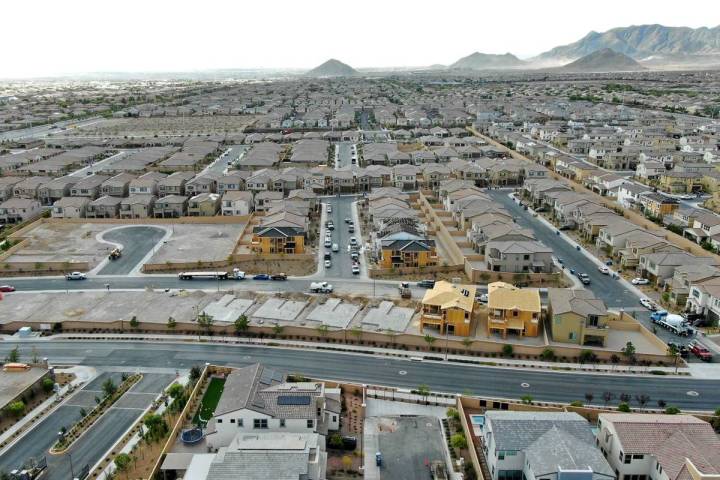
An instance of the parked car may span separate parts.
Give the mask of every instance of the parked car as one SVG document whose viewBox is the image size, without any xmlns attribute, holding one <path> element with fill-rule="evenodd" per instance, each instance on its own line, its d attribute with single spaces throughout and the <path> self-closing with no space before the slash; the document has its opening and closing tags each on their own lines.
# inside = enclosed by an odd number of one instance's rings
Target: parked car
<svg viewBox="0 0 720 480">
<path fill-rule="evenodd" d="M 338 252 L 339 250 L 339 245 L 337 243 L 333 243 L 332 246 L 332 251 L 334 252 Z"/>
<path fill-rule="evenodd" d="M 690 352 L 689 351 L 688 347 L 685 345 L 679 344 L 672 342 L 668 342 L 667 344 L 669 348 L 670 347 L 674 346 L 677 350 L 679 354 L 682 358 L 686 358 L 688 357 Z"/>
<path fill-rule="evenodd" d="M 425 279 L 418 282 L 417 281 L 417 285 L 418 287 L 427 288 L 433 288 L 435 284 L 435 280 L 429 279 Z"/>
<path fill-rule="evenodd" d="M 279 281 L 283 281 L 287 280 L 287 275 L 284 273 L 277 273 L 279 274 L 274 274 L 270 276 L 271 281 L 272 280 Z"/>
<path fill-rule="evenodd" d="M 351 237 L 350 240 L 350 245 L 353 246 L 357 245 L 357 239 L 355 237 Z"/>
<path fill-rule="evenodd" d="M 345 223 L 348 224 L 352 223 L 352 222 L 351 218 L 347 217 L 344 220 Z"/>
<path fill-rule="evenodd" d="M 642 306 L 650 310 L 654 311 L 658 308 L 647 298 L 643 297 L 639 301 Z"/>
<path fill-rule="evenodd" d="M 581 283 L 585 285 L 589 285 L 591 282 L 589 276 L 585 273 L 577 273 L 577 277 L 580 279 Z"/>
<path fill-rule="evenodd" d="M 712 361 L 712 356 L 711 352 L 698 341 L 694 340 L 690 342 L 689 341 L 688 346 L 690 352 L 703 361 L 709 362 Z"/>
<path fill-rule="evenodd" d="M 650 283 L 649 280 L 641 277 L 635 277 L 637 278 L 633 278 L 631 282 L 634 285 L 646 285 Z"/>
<path fill-rule="evenodd" d="M 324 262 L 325 269 L 326 268 L 331 268 L 332 264 L 331 260 L 330 259 L 326 259 Z"/>
<path fill-rule="evenodd" d="M 354 225 L 350 224 L 348 228 L 348 232 L 350 233 L 354 233 L 355 229 L 354 230 Z"/>
<path fill-rule="evenodd" d="M 352 251 L 350 255 L 352 260 L 355 261 L 359 261 L 359 255 L 357 251 Z"/>
<path fill-rule="evenodd" d="M 333 286 L 325 281 L 321 282 L 312 282 L 310 285 L 310 291 L 313 293 L 333 293 Z"/>
<path fill-rule="evenodd" d="M 607 275 L 611 272 L 610 271 L 608 267 L 603 265 L 604 266 L 601 266 L 597 269 L 603 274 Z"/>
<path fill-rule="evenodd" d="M 0 286 L 0 292 L 6 293 L 9 292 L 13 292 L 16 290 L 15 287 L 14 287 L 10 285 L 4 285 Z"/>
<path fill-rule="evenodd" d="M 334 230 L 334 223 L 332 221 L 328 221 L 327 224 L 328 231 L 329 230 Z"/>
<path fill-rule="evenodd" d="M 488 294 L 486 293 L 481 293 L 477 295 L 476 296 L 476 300 L 481 303 L 487 303 L 488 301 Z"/>
<path fill-rule="evenodd" d="M 352 265 L 352 274 L 356 274 L 354 275 L 360 274 L 360 266 L 356 263 Z"/>
<path fill-rule="evenodd" d="M 327 206 L 327 213 L 332 213 L 332 205 L 328 203 Z"/>
<path fill-rule="evenodd" d="M 87 277 L 85 273 L 79 272 L 71 272 L 66 275 L 66 280 L 85 280 Z"/>
<path fill-rule="evenodd" d="M 253 280 L 269 280 L 270 278 L 271 277 L 267 274 L 258 274 L 254 276 L 253 275 Z"/>
</svg>

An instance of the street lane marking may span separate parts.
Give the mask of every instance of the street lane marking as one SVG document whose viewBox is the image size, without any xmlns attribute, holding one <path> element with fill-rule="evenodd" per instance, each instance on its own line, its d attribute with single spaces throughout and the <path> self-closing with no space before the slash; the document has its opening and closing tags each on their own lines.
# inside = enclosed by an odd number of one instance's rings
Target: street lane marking
<svg viewBox="0 0 720 480">
<path fill-rule="evenodd" d="M 521 387 L 524 388 L 529 388 L 531 384 L 524 382 L 522 384 L 521 382 Z"/>
</svg>

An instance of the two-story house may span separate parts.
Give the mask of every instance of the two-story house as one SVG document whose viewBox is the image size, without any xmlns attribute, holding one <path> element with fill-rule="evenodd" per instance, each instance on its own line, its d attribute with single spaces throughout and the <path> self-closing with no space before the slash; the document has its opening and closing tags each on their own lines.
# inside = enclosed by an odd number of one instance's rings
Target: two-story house
<svg viewBox="0 0 720 480">
<path fill-rule="evenodd" d="M 420 322 L 421 333 L 425 328 L 431 328 L 437 330 L 441 334 L 445 334 L 461 336 L 469 336 L 474 335 L 475 326 L 474 321 L 475 296 L 476 285 L 459 285 L 444 281 L 437 281 L 433 288 L 426 291 L 421 302 L 422 306 Z"/>
<path fill-rule="evenodd" d="M 510 333 L 520 336 L 537 336 L 539 332 L 539 326 L 542 312 L 539 291 L 535 289 L 527 288 L 522 289 L 503 282 L 488 283 L 488 309 L 487 334 L 498 333 L 504 338 Z"/>
<path fill-rule="evenodd" d="M 548 288 L 548 317 L 553 340 L 559 342 L 581 345 L 591 345 L 604 347 L 606 343 L 608 334 L 608 314 L 606 304 L 601 300 L 596 298 L 592 291 L 582 289 Z"/>
</svg>

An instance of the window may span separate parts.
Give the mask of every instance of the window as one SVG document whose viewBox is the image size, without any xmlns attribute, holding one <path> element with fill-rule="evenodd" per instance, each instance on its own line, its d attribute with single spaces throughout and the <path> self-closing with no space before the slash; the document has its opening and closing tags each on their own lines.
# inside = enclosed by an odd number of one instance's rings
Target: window
<svg viewBox="0 0 720 480">
<path fill-rule="evenodd" d="M 253 422 L 253 428 L 256 429 L 267 429 L 268 427 L 268 423 L 267 419 L 254 419 Z"/>
<path fill-rule="evenodd" d="M 624 455 L 622 451 L 620 451 L 619 454 L 619 460 L 622 462 L 624 458 Z"/>
<path fill-rule="evenodd" d="M 286 420 L 284 419 L 280 419 L 279 422 L 279 426 L 282 428 L 286 427 Z"/>
<path fill-rule="evenodd" d="M 336 422 L 337 421 L 337 417 L 338 416 L 334 415 L 332 417 L 332 422 Z"/>
<path fill-rule="evenodd" d="M 575 340 L 577 335 L 576 336 L 576 332 L 569 332 L 568 337 L 569 340 Z"/>
<path fill-rule="evenodd" d="M 307 420 L 307 428 L 314 428 L 314 420 Z"/>
<path fill-rule="evenodd" d="M 236 419 L 230 419 L 230 423 L 236 423 Z"/>
<path fill-rule="evenodd" d="M 632 455 L 628 454 L 629 455 L 625 455 L 624 460 L 624 464 L 630 464 L 632 461 Z"/>
<path fill-rule="evenodd" d="M 223 419 L 222 418 L 218 418 L 217 421 L 218 424 L 223 423 Z"/>
<path fill-rule="evenodd" d="M 634 459 L 632 460 L 641 460 L 645 457 L 644 456 L 643 454 L 633 454 L 632 458 Z"/>
<path fill-rule="evenodd" d="M 244 421 L 241 417 L 240 419 L 237 419 L 238 428 L 239 427 L 243 427 L 244 425 Z"/>
</svg>

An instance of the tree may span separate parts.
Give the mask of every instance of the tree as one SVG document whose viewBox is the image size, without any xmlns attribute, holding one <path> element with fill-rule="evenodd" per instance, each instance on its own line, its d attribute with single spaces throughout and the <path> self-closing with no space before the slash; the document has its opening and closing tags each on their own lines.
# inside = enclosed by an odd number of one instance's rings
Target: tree
<svg viewBox="0 0 720 480">
<path fill-rule="evenodd" d="M 635 396 L 635 398 L 638 404 L 641 408 L 645 408 L 645 407 L 650 400 L 650 396 L 646 394 L 639 394 Z"/>
<path fill-rule="evenodd" d="M 590 362 L 594 362 L 596 358 L 596 355 L 590 350 L 585 349 L 580 352 L 578 359 L 579 359 L 579 363 L 582 364 Z"/>
<path fill-rule="evenodd" d="M 194 366 L 190 368 L 189 377 L 192 382 L 196 382 L 200 377 L 202 373 L 202 369 L 197 365 Z"/>
<path fill-rule="evenodd" d="M 590 404 L 593 400 L 594 398 L 594 394 L 591 392 L 586 392 L 584 396 L 586 401 L 586 404 Z"/>
<path fill-rule="evenodd" d="M 132 316 L 132 317 L 130 320 L 129 324 L 131 327 L 131 328 L 135 329 L 139 327 L 139 321 L 138 321 L 136 316 Z"/>
<path fill-rule="evenodd" d="M 570 403 L 570 406 L 575 407 L 582 407 L 584 406 L 583 402 L 579 400 L 575 400 Z"/>
<path fill-rule="evenodd" d="M 617 354 L 612 354 L 610 358 L 610 360 L 613 365 L 613 371 L 615 367 L 621 360 L 620 358 Z"/>
<path fill-rule="evenodd" d="M 323 324 L 317 327 L 317 331 L 320 336 L 324 338 L 327 337 L 327 336 L 329 332 L 329 328 L 327 325 Z"/>
<path fill-rule="evenodd" d="M 668 406 L 665 410 L 665 414 L 672 415 L 680 414 L 681 413 L 680 409 L 674 406 Z"/>
<path fill-rule="evenodd" d="M 719 417 L 720 417 L 720 408 L 717 408 L 714 413 L 714 416 Z"/>
<path fill-rule="evenodd" d="M 114 463 L 116 467 L 119 472 L 127 472 L 133 459 L 128 454 L 124 453 L 120 453 L 114 458 Z"/>
<path fill-rule="evenodd" d="M 171 330 L 173 330 L 176 328 L 177 324 L 176 320 L 171 316 L 169 316 L 167 322 L 167 328 Z"/>
<path fill-rule="evenodd" d="M 672 357 L 674 362 L 675 368 L 675 373 L 677 373 L 678 369 L 678 364 L 680 356 L 680 351 L 677 345 L 673 343 L 669 345 L 668 344 L 667 352 L 668 356 Z"/>
<path fill-rule="evenodd" d="M 665 400 L 661 399 L 660 399 L 656 401 L 659 408 L 663 409 L 666 407 L 667 403 Z"/>
<path fill-rule="evenodd" d="M 636 349 L 632 342 L 627 342 L 625 347 L 622 348 L 621 352 L 626 359 L 629 363 L 634 364 L 635 360 Z"/>
<path fill-rule="evenodd" d="M 42 388 L 43 390 L 46 394 L 52 392 L 54 388 L 55 382 L 50 378 L 44 378 L 42 382 Z"/>
<path fill-rule="evenodd" d="M 546 348 L 540 353 L 540 358 L 545 361 L 554 361 L 556 357 L 554 350 L 550 348 Z"/>
<path fill-rule="evenodd" d="M 631 399 L 631 395 L 627 393 L 621 393 L 619 396 L 620 401 L 628 404 Z"/>
<path fill-rule="evenodd" d="M 181 384 L 177 383 L 173 383 L 167 390 L 168 395 L 172 398 L 176 400 L 184 395 L 185 389 Z"/>
<path fill-rule="evenodd" d="M 423 384 L 419 386 L 417 390 L 417 394 L 424 398 L 424 400 L 427 404 L 427 398 L 430 394 L 430 390 L 428 386 L 424 384 Z"/>
<path fill-rule="evenodd" d="M 6 412 L 12 416 L 17 417 L 21 416 L 25 410 L 26 406 L 24 402 L 20 400 L 9 403 L 5 408 Z"/>
<path fill-rule="evenodd" d="M 157 440 L 163 437 L 168 431 L 168 426 L 165 420 L 161 415 L 155 414 L 148 414 L 145 418 L 143 423 L 147 429 L 146 438 L 150 441 Z"/>
<path fill-rule="evenodd" d="M 210 315 L 203 311 L 197 318 L 198 325 L 209 335 L 212 327 L 214 323 L 214 318 Z"/>
<path fill-rule="evenodd" d="M 503 356 L 507 357 L 511 357 L 512 356 L 514 351 L 513 346 L 509 344 L 504 344 L 501 351 Z"/>
<path fill-rule="evenodd" d="M 466 449 L 468 444 L 467 443 L 467 439 L 463 433 L 455 433 L 450 438 L 450 443 L 453 448 L 458 449 Z"/>
<path fill-rule="evenodd" d="M 117 387 L 112 378 L 108 378 L 102 385 L 102 390 L 105 395 L 105 397 L 108 397 L 112 395 L 117 391 Z"/>
<path fill-rule="evenodd" d="M 615 398 L 615 394 L 611 392 L 607 391 L 605 392 L 603 392 L 602 396 L 604 403 L 604 404 L 606 407 L 608 403 Z"/>
<path fill-rule="evenodd" d="M 521 397 L 521 400 L 523 404 L 531 405 L 533 401 L 533 397 L 531 395 L 527 394 Z"/>
<path fill-rule="evenodd" d="M 425 334 L 423 338 L 423 339 L 428 345 L 428 349 L 429 347 L 430 349 L 437 339 L 431 335 L 429 334 Z"/>
<path fill-rule="evenodd" d="M 13 348 L 10 351 L 5 358 L 6 363 L 13 363 L 18 362 L 21 356 L 18 345 Z"/>
<path fill-rule="evenodd" d="M 457 409 L 452 407 L 449 407 L 446 411 L 446 416 L 450 419 L 455 420 L 459 420 L 460 418 L 459 413 Z"/>
<path fill-rule="evenodd" d="M 284 327 L 278 324 L 274 324 L 272 328 L 272 331 L 274 335 L 279 336 L 283 333 L 284 329 Z"/>
<path fill-rule="evenodd" d="M 629 404 L 626 402 L 621 402 L 618 406 L 618 411 L 627 413 L 631 412 L 631 410 Z"/>
<path fill-rule="evenodd" d="M 338 433 L 333 433 L 328 440 L 328 445 L 332 448 L 339 449 L 343 447 L 343 440 L 342 436 Z"/>
<path fill-rule="evenodd" d="M 462 341 L 463 346 L 467 349 L 471 349 L 470 348 L 474 342 L 474 341 L 472 338 L 468 337 L 464 337 Z"/>
<path fill-rule="evenodd" d="M 249 321 L 246 315 L 242 314 L 235 320 L 234 324 L 234 328 L 236 333 L 246 332 L 249 328 Z"/>
</svg>

